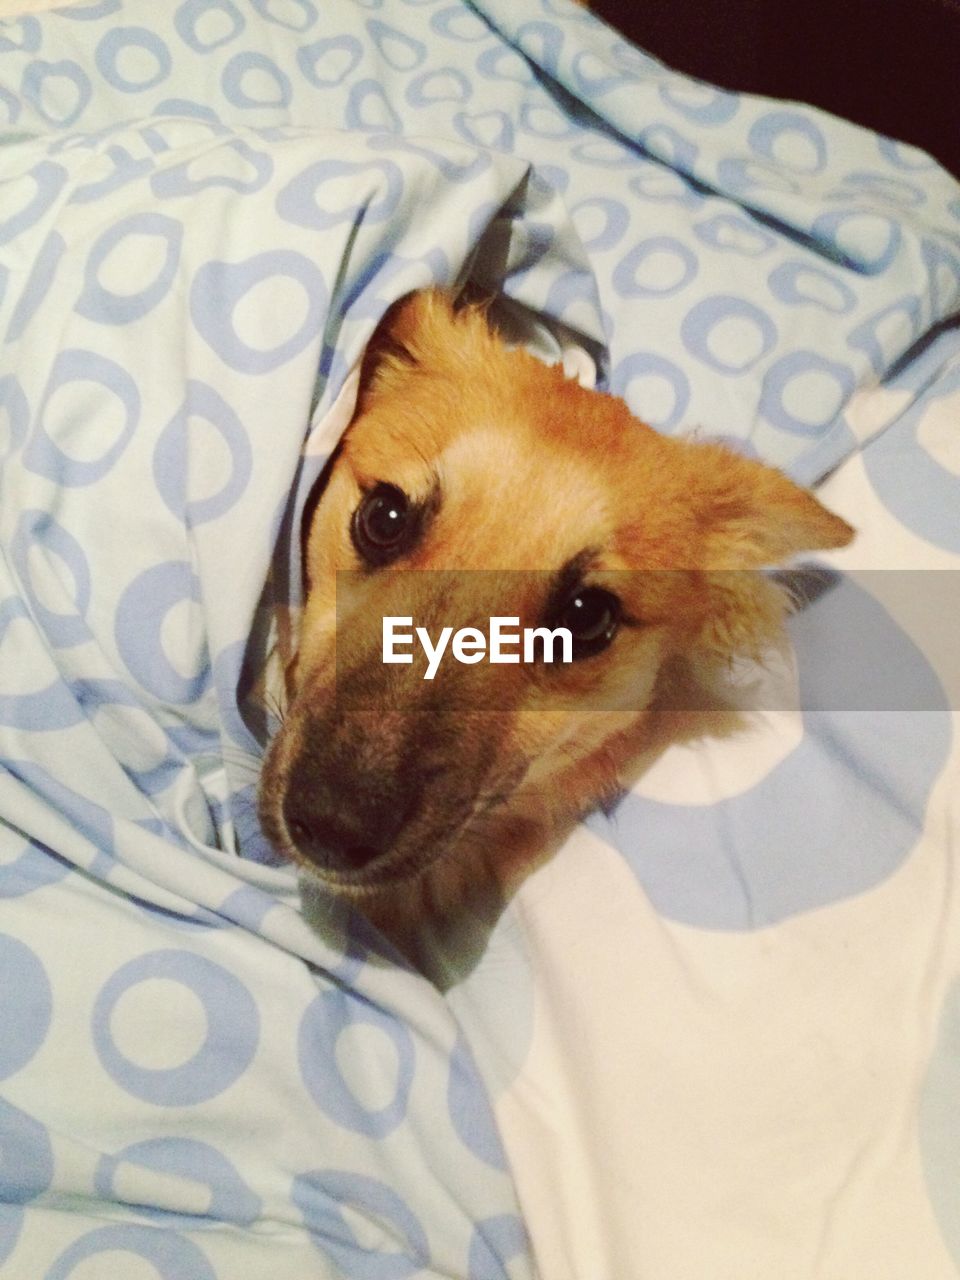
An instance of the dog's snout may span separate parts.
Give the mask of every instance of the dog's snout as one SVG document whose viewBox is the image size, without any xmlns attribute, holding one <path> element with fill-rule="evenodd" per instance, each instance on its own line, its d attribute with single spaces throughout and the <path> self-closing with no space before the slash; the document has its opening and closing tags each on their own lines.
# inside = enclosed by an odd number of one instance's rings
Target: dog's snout
<svg viewBox="0 0 960 1280">
<path fill-rule="evenodd" d="M 402 826 L 404 815 L 400 806 L 392 796 L 381 796 L 378 801 L 349 812 L 343 807 L 329 808 L 310 790 L 295 787 L 288 792 L 283 805 L 284 820 L 290 837 L 300 853 L 321 869 L 344 873 L 359 872 L 389 853 Z"/>
</svg>

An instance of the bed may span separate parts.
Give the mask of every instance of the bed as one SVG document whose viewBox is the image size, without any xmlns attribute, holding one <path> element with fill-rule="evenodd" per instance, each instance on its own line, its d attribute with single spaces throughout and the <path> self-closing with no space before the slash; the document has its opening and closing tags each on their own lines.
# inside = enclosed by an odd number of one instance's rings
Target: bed
<svg viewBox="0 0 960 1280">
<path fill-rule="evenodd" d="M 199 1280 L 442 1277 L 567 1280 L 947 1279 L 960 1271 L 960 925 L 957 709 L 960 532 L 960 185 L 922 152 L 804 106 L 724 92 L 671 71 L 568 0 L 95 0 L 0 23 L 0 1275 L 30 1280 L 143 1274 Z M 506 298 L 546 358 L 566 357 L 663 432 L 700 431 L 785 468 L 859 528 L 855 544 L 796 572 L 806 585 L 781 683 L 747 694 L 739 733 L 665 743 L 617 806 L 591 817 L 522 888 L 467 964 L 449 955 L 442 983 L 391 961 L 363 923 L 310 893 L 265 844 L 255 817 L 256 770 L 274 722 L 258 687 L 278 632 L 300 602 L 298 528 L 305 501 L 352 412 L 359 358 L 385 307 L 413 287 L 470 283 Z"/>
</svg>

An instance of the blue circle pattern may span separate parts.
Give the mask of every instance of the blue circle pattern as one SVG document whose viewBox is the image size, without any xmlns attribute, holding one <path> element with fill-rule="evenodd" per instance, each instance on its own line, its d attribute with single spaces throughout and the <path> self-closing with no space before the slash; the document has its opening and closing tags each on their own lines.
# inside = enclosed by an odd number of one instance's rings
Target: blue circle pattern
<svg viewBox="0 0 960 1280">
<path fill-rule="evenodd" d="M 24 100 L 34 108 L 47 124 L 61 128 L 70 127 L 80 118 L 93 96 L 93 89 L 88 76 L 80 66 L 71 60 L 63 60 L 53 63 L 37 59 L 25 70 L 21 87 Z M 68 98 L 65 109 L 51 110 L 49 103 L 53 99 L 60 99 L 64 93 L 66 84 L 70 86 L 72 101 Z"/>
<path fill-rule="evenodd" d="M 114 850 L 114 823 L 108 811 L 99 804 L 69 787 L 40 766 L 30 762 L 8 757 L 4 762 L 5 772 L 19 781 L 28 792 L 42 800 L 54 814 L 61 815 L 97 853 L 86 869 L 91 875 L 104 875 L 113 858 Z"/>
<path fill-rule="evenodd" d="M 44 965 L 31 949 L 16 939 L 0 933 L 0 970 L 3 974 L 3 984 L 0 990 L 0 1024 L 5 1029 L 0 1049 L 0 1080 L 13 1075 L 31 1060 L 42 1044 L 47 1034 L 52 1016 L 52 993 Z M 0 1170 L 5 1166 L 0 1160 Z"/>
<path fill-rule="evenodd" d="M 717 250 L 727 253 L 736 253 L 750 258 L 763 256 L 776 247 L 776 238 L 739 214 L 724 213 L 715 215 L 693 225 L 694 232 L 702 242 Z"/>
<path fill-rule="evenodd" d="M 92 1020 L 93 1041 L 103 1067 L 122 1090 L 155 1106 L 172 1107 L 194 1106 L 220 1094 L 242 1076 L 254 1056 L 259 1038 L 259 1016 L 256 1005 L 244 985 L 220 966 L 203 957 L 186 951 L 164 950 L 143 955 L 118 969 L 101 990 L 94 1008 Z M 139 1066 L 116 1047 L 110 1025 L 111 1016 L 119 1000 L 141 983 L 156 979 L 176 983 L 199 998 L 206 1014 L 207 1033 L 203 1044 L 189 1060 L 175 1067 L 156 1068 Z"/>
<path fill-rule="evenodd" d="M 694 357 L 723 374 L 741 375 L 751 370 L 773 349 L 777 339 L 777 330 L 772 320 L 756 306 L 737 297 L 721 295 L 704 299 L 692 307 L 683 323 L 681 334 L 685 347 Z M 759 339 L 756 351 L 739 336 L 734 348 L 736 354 L 717 355 L 710 347 L 711 336 L 720 325 L 730 319 L 752 329 Z"/>
<path fill-rule="evenodd" d="M 60 193 L 66 179 L 66 171 L 61 165 L 47 161 L 42 161 L 34 167 L 28 176 L 33 188 L 30 198 L 16 212 L 0 219 L 0 245 L 10 242 L 34 225 L 47 213 Z"/>
<path fill-rule="evenodd" d="M 575 222 L 582 221 L 585 210 L 595 208 L 602 214 L 604 222 L 601 230 L 593 229 L 589 236 L 581 235 L 586 250 L 599 249 L 606 250 L 616 247 L 621 241 L 629 226 L 629 219 L 626 209 L 617 201 L 602 197 L 590 197 L 580 202 L 571 209 L 571 216 Z"/>
<path fill-rule="evenodd" d="M 26 906 L 67 888 L 79 862 L 86 885 L 115 882 L 141 927 L 176 930 L 178 949 L 152 950 L 106 972 L 90 1025 L 99 1063 L 120 1096 L 159 1109 L 201 1108 L 244 1084 L 265 1052 L 269 1011 L 252 982 L 186 947 L 211 934 L 258 933 L 298 954 L 282 930 L 287 906 L 245 879 L 242 863 L 201 907 L 175 876 L 155 902 L 148 876 L 131 889 L 124 852 L 149 836 L 171 861 L 200 863 L 191 824 L 178 812 L 199 799 L 210 828 L 240 832 L 240 852 L 260 858 L 251 782 L 232 775 L 222 794 L 208 795 L 194 776 L 221 753 L 256 760 L 261 746 L 237 703 L 256 661 L 213 602 L 249 574 L 232 522 L 261 484 L 269 507 L 264 543 L 273 541 L 280 495 L 269 475 L 276 427 L 256 384 L 293 387 L 301 364 L 317 357 L 319 397 L 338 388 L 371 325 L 401 288 L 458 279 L 479 238 L 497 217 L 511 229 L 511 287 L 577 327 L 596 299 L 610 340 L 609 386 L 665 431 L 712 425 L 711 405 L 734 404 L 739 424 L 755 422 L 769 460 L 799 466 L 825 445 L 855 387 L 882 373 L 957 301 L 959 269 L 955 249 L 937 219 L 960 220 L 960 200 L 940 213 L 927 159 L 894 143 L 862 144 L 825 119 L 691 83 L 605 33 L 589 15 L 523 4 L 505 41 L 482 7 L 367 0 L 339 25 L 313 0 L 176 0 L 162 12 L 142 0 L 104 0 L 21 21 L 0 34 L 0 110 L 14 126 L 49 136 L 47 155 L 1 189 L 0 240 L 31 266 L 24 279 L 0 273 L 0 292 L 16 290 L 5 337 L 13 356 L 40 351 L 52 301 L 68 345 L 32 378 L 29 358 L 0 375 L 0 481 L 14 531 L 0 596 L 0 641 L 34 626 L 63 679 L 31 694 L 0 694 L 0 731 L 12 729 L 26 761 L 2 741 L 0 783 L 54 813 L 85 845 L 3 831 L 0 895 Z M 860 893 L 903 863 L 950 738 L 942 712 L 929 711 L 921 729 L 875 715 L 855 733 L 838 714 L 809 713 L 803 743 L 771 779 L 703 814 L 630 799 L 594 828 L 620 847 L 664 914 L 700 927 L 750 929 Z M 374 1177 L 377 1143 L 415 1131 L 421 1068 L 435 1050 L 445 1061 L 446 1097 L 436 1107 L 436 1131 L 492 1179 L 506 1164 L 488 1102 L 462 1036 L 437 1050 L 383 1002 L 358 993 L 378 984 L 359 934 L 312 971 L 320 990 L 301 1002 L 288 1051 L 298 1064 L 301 1114 L 313 1111 L 344 1167 L 293 1173 L 294 1195 L 317 1248 L 344 1276 L 400 1278 L 433 1265 L 434 1223 L 417 1188 Z M 246 1227 L 267 1211 L 227 1141 L 149 1137 L 103 1155 L 95 1189 L 107 1202 L 139 1174 L 209 1194 L 209 1217 L 154 1207 L 150 1225 L 96 1227 L 67 1248 L 46 1273 L 57 1280 L 119 1250 L 154 1266 L 160 1276 L 211 1278 L 216 1220 Z M 864 453 L 869 479 L 898 517 L 940 547 L 959 551 L 956 477 L 918 446 L 919 406 Z M 150 430 L 151 445 L 130 489 L 133 509 L 162 534 L 155 563 L 141 561 L 122 584 L 105 630 L 103 569 L 72 515 L 86 493 L 119 477 Z M 158 977 L 200 997 L 207 1019 L 207 1039 L 192 1060 L 164 1071 L 133 1063 L 115 1042 L 110 1014 Z M 1 969 L 18 977 L 2 1013 L 18 1033 L 0 1046 L 0 1070 L 31 1071 L 50 1033 L 51 995 L 40 953 L 0 935 Z M 52 1184 L 52 1140 L 40 1121 L 0 1108 L 1 1169 L 17 1169 L 0 1198 L 0 1262 L 16 1248 L 24 1205 Z M 856 849 L 814 823 L 805 861 L 766 868 L 761 832 L 781 828 L 786 797 L 826 794 L 844 768 L 845 800 L 866 833 Z M 502 1277 L 528 1247 L 505 1180 L 477 1200 L 455 1264 L 474 1280 Z M 142 766 L 120 766 L 132 789 L 80 794 L 75 762 L 113 763 L 109 743 L 81 736 L 88 724 L 150 714 L 162 744 Z M 158 413 L 141 377 L 179 299 L 185 345 L 204 349 L 193 376 Z M 241 325 L 250 300 L 301 292 L 302 322 L 278 314 L 275 339 L 257 347 Z M 366 131 L 349 149 L 320 150 L 291 169 L 285 152 L 305 126 Z M 882 639 L 883 660 L 916 661 L 888 621 L 861 603 L 862 627 Z M 373 233 L 376 251 L 342 278 L 324 257 L 359 233 Z M 186 651 L 168 652 L 169 621 L 179 605 L 211 612 L 191 630 Z M 101 434 L 74 449 L 69 404 L 94 406 Z M 223 243 L 199 259 L 192 244 L 205 207 L 224 225 Z M 362 1100 L 363 1073 L 392 1080 L 392 1097 L 373 1107 Z M 729 849 L 720 848 L 719 827 L 736 833 L 744 879 L 729 883 Z M 271 245 L 229 233 L 254 215 L 267 218 Z M 210 547 L 230 545 L 234 575 L 208 577 Z M 564 195 L 581 244 L 550 210 L 547 182 Z M 354 1042 L 382 1048 L 377 1061 L 353 1066 L 345 1054 Z M 358 1212 L 382 1230 L 373 1250 L 353 1232 Z M 67 217 L 89 209 L 84 240 L 70 238 Z M 901 810 L 877 802 L 874 785 L 912 800 Z M 466 193 L 460 204 L 433 201 L 443 183 Z M 70 755 L 70 773 L 56 765 L 55 741 Z M 418 239 L 412 205 L 433 228 Z M 359 324 L 326 330 L 332 313 Z M 731 354 L 730 332 L 754 336 Z M 812 175 L 824 199 L 803 199 Z"/>
<path fill-rule="evenodd" d="M 197 331 L 224 363 L 232 368 L 253 373 L 266 373 L 286 364 L 305 349 L 322 329 L 327 303 L 326 285 L 322 272 L 304 255 L 288 250 L 271 250 L 253 256 L 240 263 L 211 261 L 196 271 L 190 294 L 191 317 Z M 297 283 L 306 295 L 307 307 L 303 320 L 296 332 L 274 346 L 264 349 L 252 347 L 238 334 L 232 322 L 232 315 L 247 293 L 256 287 L 282 276 Z"/>
<path fill-rule="evenodd" d="M 33 1117 L 0 1098 L 0 1202 L 9 1205 L 25 1205 L 47 1191 L 53 1180 L 54 1164 L 49 1136 L 43 1126 Z"/>
<path fill-rule="evenodd" d="M 0 377 L 0 412 L 3 413 L 6 425 L 6 439 L 0 438 L 1 449 L 0 454 L 0 468 L 23 444 L 27 437 L 30 419 L 30 408 L 21 386 L 13 372 Z"/>
<path fill-rule="evenodd" d="M 367 31 L 382 58 L 393 70 L 404 73 L 419 69 L 427 59 L 427 49 L 423 42 L 412 38 L 395 28 L 375 19 L 367 21 Z"/>
<path fill-rule="evenodd" d="M 117 712 L 119 708 L 131 709 L 148 716 L 143 704 L 134 694 L 127 683 L 117 680 L 87 680 L 75 680 L 69 688 L 76 706 L 86 720 L 92 720 L 100 710 L 110 707 L 116 722 L 124 723 L 127 718 Z M 175 782 L 178 775 L 185 765 L 186 756 L 172 736 L 167 737 L 167 747 L 162 757 L 150 765 L 142 767 L 124 763 L 123 768 L 141 793 L 148 796 L 163 792 Z M 135 741 L 142 733 L 142 724 L 135 721 L 130 730 L 130 735 Z"/>
<path fill-rule="evenodd" d="M 899 344 L 907 333 L 912 338 L 918 336 L 922 328 L 922 300 L 916 295 L 907 295 L 872 315 L 855 327 L 849 335 L 850 346 L 859 349 L 867 356 L 876 374 L 880 377 L 888 364 L 893 343 Z M 891 327 L 895 335 L 892 339 L 890 333 Z"/>
<path fill-rule="evenodd" d="M 64 648 L 84 643 L 90 638 L 90 631 L 84 619 L 91 596 L 91 573 L 87 557 L 78 541 L 46 511 L 36 510 L 23 512 L 11 542 L 11 555 L 20 575 L 24 593 L 34 615 L 40 619 L 45 633 L 56 647 Z M 49 608 L 35 588 L 30 558 L 32 552 L 44 552 L 48 563 L 55 561 L 65 568 L 71 580 L 67 593 L 66 606 L 62 611 Z M 17 611 L 16 605 L 7 607 L 4 625 L 8 625 Z M 62 585 L 62 573 L 56 576 Z"/>
<path fill-rule="evenodd" d="M 632 249 L 622 260 L 614 272 L 614 286 L 622 297 L 648 299 L 665 298 L 684 290 L 696 276 L 698 269 L 696 257 L 688 247 L 674 237 L 663 236 L 646 239 Z M 648 267 L 651 259 L 660 259 L 663 279 L 655 272 L 642 279 L 643 268 Z M 664 265 L 672 261 L 672 266 Z"/>
<path fill-rule="evenodd" d="M 291 6 L 290 0 L 284 5 L 280 4 L 284 11 L 281 15 L 275 12 L 278 7 L 278 0 L 252 0 L 252 6 L 256 13 L 270 23 L 302 35 L 314 25 L 318 17 L 317 8 L 313 0 L 292 0 L 293 7 L 298 11 L 296 17 L 291 20 L 289 12 Z"/>
<path fill-rule="evenodd" d="M 473 1096 L 473 1085 L 475 1074 L 472 1056 L 464 1037 L 460 1035 L 450 1059 L 450 1068 L 448 1084 L 448 1111 L 453 1119 L 455 1127 L 465 1146 L 481 1159 L 494 1168 L 506 1168 L 506 1158 L 490 1110 L 479 1108 Z"/>
<path fill-rule="evenodd" d="M 300 1176 L 295 1182 L 293 1198 L 312 1232 L 318 1249 L 331 1260 L 347 1280 L 403 1280 L 421 1273 L 430 1265 L 429 1245 L 423 1227 L 402 1198 L 384 1182 L 362 1175 L 334 1170 L 320 1170 Z M 342 1211 L 348 1206 L 368 1214 L 399 1238 L 401 1247 L 397 1249 L 368 1248 L 361 1244 Z"/>
<path fill-rule="evenodd" d="M 0 1203 L 0 1265 L 4 1264 L 12 1253 L 18 1242 L 23 1224 L 24 1212 L 22 1207 Z"/>
<path fill-rule="evenodd" d="M 280 216 L 294 225 L 323 231 L 352 222 L 356 215 L 356 207 L 351 193 L 350 181 L 365 172 L 376 174 L 382 194 L 367 205 L 364 211 L 366 220 L 374 224 L 386 222 L 395 216 L 403 194 L 403 175 L 396 164 L 388 160 L 369 162 L 320 161 L 304 170 L 278 194 L 277 211 Z M 329 200 L 323 193 L 332 189 L 332 196 Z"/>
<path fill-rule="evenodd" d="M 412 80 L 406 92 L 407 101 L 415 108 L 426 107 L 438 103 L 464 104 L 472 97 L 472 87 L 468 78 L 459 70 L 450 66 L 423 72 Z"/>
<path fill-rule="evenodd" d="M 217 1275 L 203 1251 L 193 1242 L 165 1228 L 124 1224 L 100 1227 L 79 1238 L 62 1253 L 46 1274 L 43 1280 L 70 1280 L 80 1266 L 101 1255 L 111 1269 L 117 1265 L 116 1254 L 127 1254 L 154 1267 L 159 1280 L 183 1280 L 187 1275 L 193 1280 L 217 1280 Z M 84 1265 L 84 1274 L 90 1274 L 90 1266 Z"/>
<path fill-rule="evenodd" d="M 865 215 L 857 211 L 842 211 L 822 214 L 813 222 L 812 233 L 822 246 L 825 254 L 841 264 L 871 275 L 880 274 L 892 264 L 900 248 L 902 235 L 899 225 L 891 219 L 875 213 L 866 216 L 875 228 L 879 223 L 885 238 L 881 248 L 865 235 L 862 225 Z"/>
<path fill-rule="evenodd" d="M 12 857 L 8 855 L 0 866 L 0 899 L 10 899 L 23 897 L 39 889 L 55 884 L 69 874 L 73 868 L 70 862 L 36 840 L 19 841 L 20 847 Z"/>
<path fill-rule="evenodd" d="M 203 695 L 210 678 L 210 671 L 205 647 L 195 656 L 193 672 L 186 676 L 163 650 L 163 622 L 172 608 L 186 601 L 199 603 L 201 596 L 199 582 L 189 562 L 169 561 L 147 568 L 131 582 L 118 602 L 115 624 L 116 645 L 130 675 L 144 691 L 163 702 L 175 705 L 194 703 Z"/>
<path fill-rule="evenodd" d="M 768 371 L 765 377 L 761 400 L 761 406 L 766 418 L 784 430 L 805 435 L 819 435 L 823 428 L 833 422 L 854 389 L 854 376 L 847 365 L 826 359 L 814 352 L 800 350 L 780 358 Z M 785 397 L 792 382 L 811 374 L 832 384 L 836 391 L 817 405 L 813 403 L 811 416 L 799 416 L 794 408 L 784 403 Z M 804 402 L 809 404 L 809 396 L 804 396 Z"/>
<path fill-rule="evenodd" d="M 250 193 L 260 190 L 272 178 L 273 162 L 268 153 L 254 148 L 241 138 L 228 141 L 225 151 L 224 173 L 205 173 L 201 176 L 190 176 L 190 161 L 156 172 L 151 179 L 151 189 L 160 200 L 180 196 L 189 197 L 209 188 L 221 188 L 240 193 Z"/>
<path fill-rule="evenodd" d="M 67 21 L 94 22 L 102 18 L 111 16 L 121 10 L 123 0 L 90 0 L 90 2 L 78 6 L 72 7 L 66 15 Z"/>
<path fill-rule="evenodd" d="M 61 485 L 84 486 L 94 484 L 112 470 L 132 438 L 138 424 L 140 413 L 140 395 L 135 381 L 119 363 L 94 351 L 69 348 L 57 354 L 39 413 L 37 423 L 24 455 L 24 463 L 28 469 Z M 98 413 L 102 420 L 105 415 L 104 406 L 112 400 L 119 400 L 123 421 L 116 436 L 96 459 L 76 459 L 62 449 L 57 440 L 63 436 L 62 422 L 47 422 L 47 406 L 50 399 L 70 383 L 93 384 L 99 388 L 98 404 L 89 410 Z"/>
<path fill-rule="evenodd" d="M 925 416 L 940 401 L 960 397 L 960 364 L 955 364 L 927 395 L 909 409 L 864 454 L 864 465 L 871 484 L 882 501 L 901 523 L 931 544 L 960 556 L 960 476 L 941 462 L 922 443 L 920 432 Z M 917 501 L 916 495 L 922 495 L 922 501 Z"/>
<path fill-rule="evenodd" d="M 502 1215 L 477 1224 L 471 1245 L 468 1262 L 469 1269 L 468 1274 L 469 1280 L 493 1280 L 503 1274 L 504 1269 L 513 1259 L 525 1255 L 529 1247 L 526 1229 L 521 1219 L 513 1215 Z"/>
<path fill-rule="evenodd" d="M 159 437 L 154 453 L 154 480 L 159 494 L 173 515 L 194 527 L 215 520 L 228 511 L 239 501 L 253 474 L 253 455 L 248 434 L 236 411 L 212 388 L 193 379 L 187 382 L 185 403 Z M 230 452 L 230 472 L 218 491 L 205 498 L 191 501 L 188 497 L 189 474 L 197 468 L 197 456 L 203 452 L 191 447 L 190 418 L 201 418 L 212 426 Z"/>
<path fill-rule="evenodd" d="M 9 52 L 35 52 L 40 48 L 42 36 L 40 24 L 35 17 L 27 17 L 17 20 L 16 25 L 20 27 L 21 39 L 18 41 L 7 35 L 0 36 L 0 53 Z M 8 29 L 13 30 L 13 22 Z"/>
<path fill-rule="evenodd" d="M 159 213 L 138 213 L 123 219 L 101 235 L 92 249 L 86 265 L 84 287 L 75 309 L 85 317 L 104 324 L 121 325 L 140 319 L 152 311 L 165 296 L 177 273 L 183 230 L 181 222 Z M 136 292 L 116 293 L 102 284 L 98 276 L 111 253 L 122 248 L 129 237 L 157 239 L 163 243 L 164 260 L 154 280 Z"/>
<path fill-rule="evenodd" d="M 657 412 L 645 404 L 641 395 L 639 399 L 638 410 L 642 419 L 662 430 L 668 430 L 683 421 L 690 398 L 690 385 L 686 375 L 680 367 L 673 362 L 652 354 L 640 353 L 626 357 L 613 371 L 611 378 L 611 389 L 616 395 L 627 396 L 630 392 L 631 383 L 636 379 L 652 379 L 669 384 L 673 398 L 668 413 Z M 631 397 L 636 404 L 639 396 L 634 392 Z"/>
<path fill-rule="evenodd" d="M 913 851 L 924 825 L 927 798 L 953 744 L 947 697 L 926 659 L 882 607 L 863 589 L 847 581 L 793 618 L 791 629 L 799 670 L 799 699 L 805 732 L 797 747 L 752 789 L 704 808 L 682 808 L 628 794 L 611 814 L 594 814 L 587 825 L 624 854 L 660 913 L 674 920 L 718 930 L 757 930 L 862 893 L 891 876 Z M 803 831 L 802 842 L 771 840 L 770 832 Z M 845 774 L 842 789 L 836 786 L 838 760 L 860 762 Z M 857 636 L 857 645 L 830 645 L 829 638 Z M 898 672 L 895 690 L 883 673 Z"/>
<path fill-rule="evenodd" d="M 345 118 L 348 129 L 362 131 L 387 132 L 400 135 L 402 129 L 400 118 L 390 102 L 384 89 L 378 79 L 368 78 L 358 82 L 350 89 L 345 108 Z"/>
<path fill-rule="evenodd" d="M 770 274 L 769 285 L 772 293 L 781 301 L 791 306 L 809 305 L 832 314 L 847 314 L 853 310 L 856 304 L 856 294 L 838 275 L 819 269 L 801 261 L 788 261 L 780 265 Z"/>
<path fill-rule="evenodd" d="M 345 35 L 321 39 L 299 48 L 297 52 L 297 62 L 302 73 L 308 82 L 317 88 L 336 88 L 345 82 L 363 59 L 363 47 L 354 36 Z"/>
<path fill-rule="evenodd" d="M 792 136 L 800 140 L 804 154 L 800 161 L 788 157 L 785 162 L 790 169 L 800 169 L 803 173 L 818 174 L 825 168 L 827 161 L 827 144 L 822 131 L 808 116 L 796 112 L 782 111 L 773 111 L 761 117 L 750 130 L 748 140 L 752 148 L 770 162 L 783 162 L 777 148 L 783 138 Z"/>
<path fill-rule="evenodd" d="M 263 54 L 246 52 L 236 54 L 224 68 L 222 85 L 225 96 L 230 103 L 241 108 L 281 108 L 289 105 L 292 95 L 292 87 L 289 77 L 279 69 L 273 61 Z M 266 80 L 270 82 L 273 91 L 264 96 L 249 92 L 249 82 L 259 77 L 260 81 Z"/>
<path fill-rule="evenodd" d="M 39 308 L 52 286 L 66 247 L 66 242 L 56 231 L 52 231 L 42 245 L 10 320 L 6 338 L 6 342 L 15 342 L 20 338 Z"/>
<path fill-rule="evenodd" d="M 124 27 L 112 28 L 103 36 L 96 49 L 95 56 L 97 68 L 107 83 L 120 91 L 132 94 L 155 88 L 169 76 L 173 59 L 165 42 L 150 30 L 142 27 Z M 146 55 L 148 61 L 152 60 L 152 66 L 146 75 L 129 75 L 121 69 L 122 56 L 131 50 L 137 50 Z"/>
<path fill-rule="evenodd" d="M 737 114 L 740 104 L 738 96 L 718 89 L 704 93 L 705 86 L 701 87 L 693 95 L 674 84 L 660 85 L 659 92 L 662 101 L 686 119 L 699 126 L 717 126 L 725 124 Z"/>
<path fill-rule="evenodd" d="M 410 1033 L 401 1023 L 371 1006 L 358 1005 L 339 986 L 320 994 L 307 1010 L 300 1029 L 299 1058 L 301 1075 L 315 1103 L 343 1128 L 370 1138 L 385 1138 L 405 1120 L 416 1064 L 415 1047 Z M 356 1096 L 344 1074 L 337 1050 L 340 1036 L 358 1025 L 373 1028 L 389 1041 L 396 1056 L 396 1082 L 392 1099 L 375 1108 L 368 1107 Z"/>
<path fill-rule="evenodd" d="M 231 42 L 244 30 L 245 21 L 241 13 L 232 0 L 185 0 L 178 7 L 174 16 L 175 29 L 182 40 L 197 53 L 205 54 Z M 210 16 L 219 14 L 226 22 L 226 28 L 221 24 L 219 31 L 213 35 L 203 35 L 201 24 L 210 25 Z"/>
<path fill-rule="evenodd" d="M 116 1154 L 101 1158 L 94 1180 L 97 1193 L 107 1202 L 116 1198 L 115 1181 L 128 1165 L 203 1186 L 210 1192 L 206 1216 L 207 1225 L 225 1222 L 240 1226 L 248 1226 L 255 1222 L 261 1210 L 261 1199 L 252 1193 L 233 1166 L 216 1148 L 197 1140 L 178 1138 L 157 1138 L 134 1143 Z M 162 1218 L 167 1228 L 178 1225 L 176 1214 L 159 1206 L 143 1209 L 151 1217 Z M 182 1215 L 179 1226 L 196 1227 L 196 1215 Z"/>
</svg>

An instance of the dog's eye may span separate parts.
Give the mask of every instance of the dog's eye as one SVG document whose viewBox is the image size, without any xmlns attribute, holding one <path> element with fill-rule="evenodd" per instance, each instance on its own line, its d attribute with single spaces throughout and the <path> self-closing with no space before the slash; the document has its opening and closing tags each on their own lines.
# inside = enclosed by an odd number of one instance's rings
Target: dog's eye
<svg viewBox="0 0 960 1280">
<path fill-rule="evenodd" d="M 354 513 L 351 525 L 351 536 L 356 550 L 370 565 L 383 565 L 400 555 L 409 545 L 415 533 L 415 510 L 406 494 L 395 486 L 387 483 L 379 483 L 365 494 Z"/>
<path fill-rule="evenodd" d="M 572 637 L 572 655 L 574 660 L 590 656 L 603 650 L 611 643 L 618 629 L 621 618 L 621 603 L 617 596 L 602 588 L 596 587 L 583 587 L 570 597 L 560 611 L 553 625 L 568 628 Z"/>
</svg>

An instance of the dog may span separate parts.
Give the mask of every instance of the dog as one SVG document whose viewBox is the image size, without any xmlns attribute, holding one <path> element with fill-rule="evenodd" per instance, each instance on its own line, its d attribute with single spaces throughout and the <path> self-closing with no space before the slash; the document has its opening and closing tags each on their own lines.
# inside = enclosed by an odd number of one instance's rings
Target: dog
<svg viewBox="0 0 960 1280">
<path fill-rule="evenodd" d="M 258 796 L 263 829 L 279 853 L 308 869 L 328 890 L 353 902 L 403 949 L 427 917 L 454 911 L 481 879 L 492 878 L 502 895 L 592 807 L 617 791 L 643 744 L 646 721 L 662 672 L 685 654 L 725 663 L 738 655 L 758 656 L 781 635 L 784 594 L 762 570 L 806 551 L 844 546 L 854 534 L 850 526 L 779 472 L 715 443 L 663 436 L 633 417 L 622 400 L 580 385 L 498 335 L 482 305 L 457 306 L 445 293 L 431 289 L 405 297 L 386 315 L 363 360 L 356 413 L 329 466 L 305 532 L 306 596 L 285 717 L 267 752 Z M 570 662 L 445 663 L 427 680 L 422 659 L 400 669 L 383 661 L 384 617 L 424 622 L 424 635 L 498 616 L 570 631 Z"/>
</svg>

